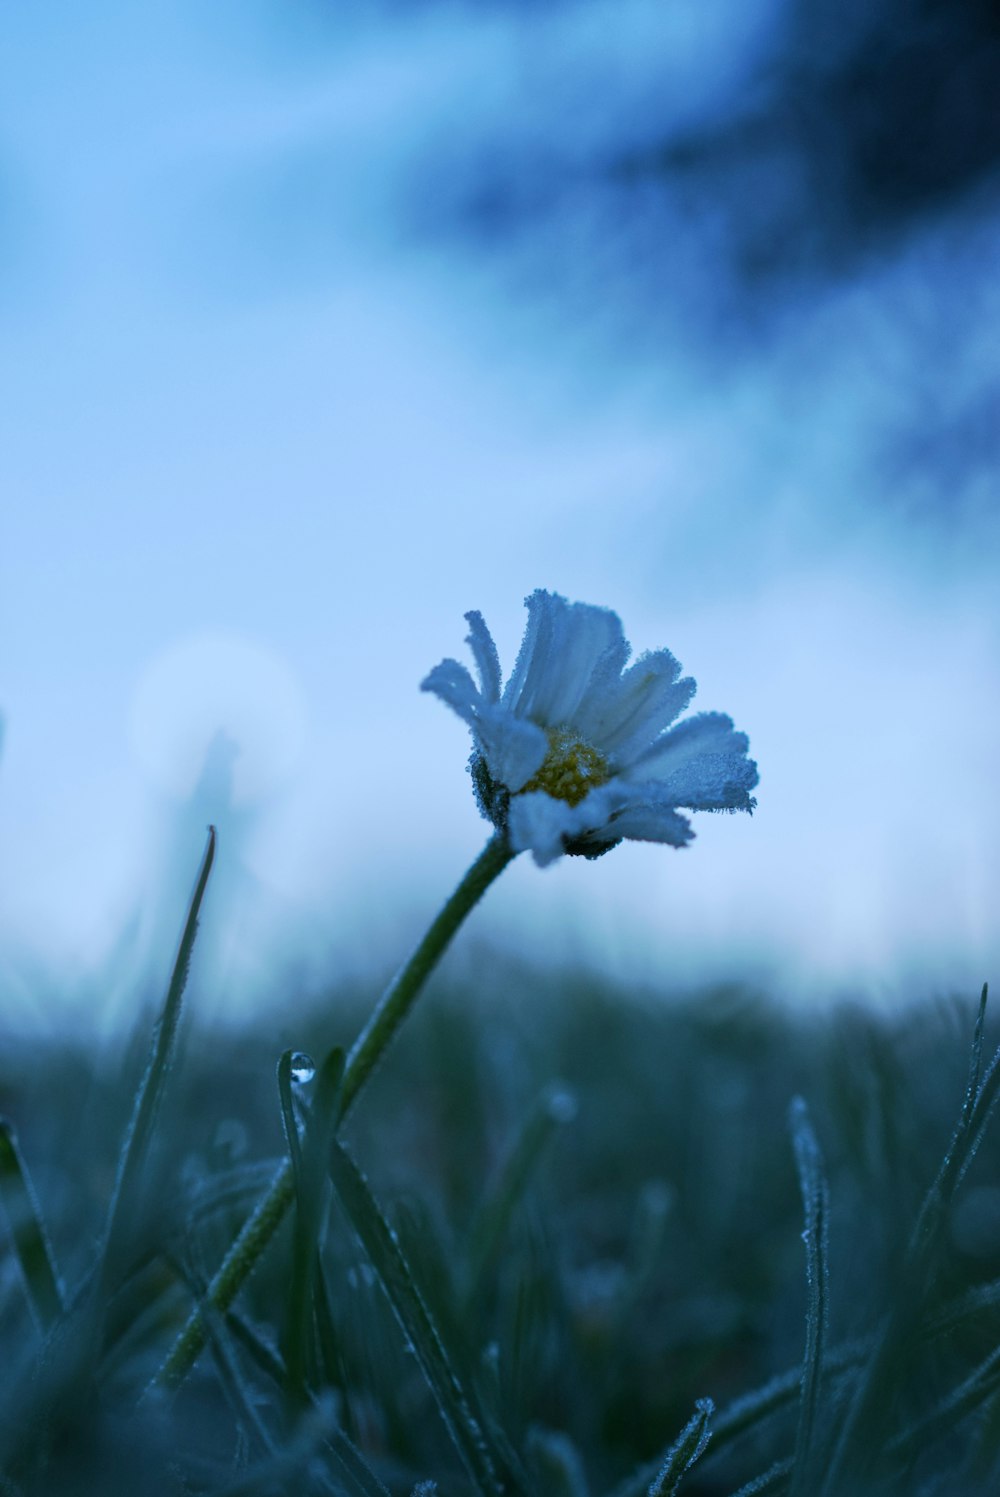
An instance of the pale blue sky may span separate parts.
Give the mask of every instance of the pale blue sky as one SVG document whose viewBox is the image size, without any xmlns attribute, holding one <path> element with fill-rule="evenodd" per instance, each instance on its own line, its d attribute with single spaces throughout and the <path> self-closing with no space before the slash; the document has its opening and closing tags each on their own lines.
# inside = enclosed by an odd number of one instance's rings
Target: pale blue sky
<svg viewBox="0 0 1000 1497">
<path fill-rule="evenodd" d="M 725 255 L 744 220 L 740 188 L 716 221 L 672 199 L 655 234 L 630 239 L 592 177 L 603 151 L 642 149 L 653 135 L 709 127 L 752 96 L 786 7 L 571 3 L 538 18 L 516 7 L 104 4 L 8 11 L 0 60 L 4 129 L 0 152 L 0 422 L 0 703 L 7 725 L 0 779 L 0 929 L 15 969 L 33 952 L 57 968 L 97 962 L 139 906 L 146 930 L 176 926 L 202 840 L 183 804 L 217 728 L 240 740 L 235 784 L 244 806 L 213 917 L 258 960 L 302 942 L 306 966 L 406 945 L 485 838 L 465 777 L 465 729 L 416 686 L 442 655 L 463 655 L 464 610 L 484 611 L 509 669 L 523 627 L 522 597 L 538 585 L 617 609 L 636 650 L 668 645 L 700 683 L 696 706 L 731 711 L 762 766 L 757 816 L 700 818 L 690 852 L 628 846 L 593 866 L 576 859 L 546 873 L 516 864 L 476 921 L 530 953 L 573 951 L 671 976 L 766 973 L 781 987 L 861 979 L 872 988 L 960 986 L 996 974 L 1000 926 L 995 451 L 956 465 L 944 436 L 996 394 L 996 199 L 980 188 L 840 268 L 778 282 L 747 319 Z M 748 211 L 767 176 L 746 178 Z"/>
</svg>

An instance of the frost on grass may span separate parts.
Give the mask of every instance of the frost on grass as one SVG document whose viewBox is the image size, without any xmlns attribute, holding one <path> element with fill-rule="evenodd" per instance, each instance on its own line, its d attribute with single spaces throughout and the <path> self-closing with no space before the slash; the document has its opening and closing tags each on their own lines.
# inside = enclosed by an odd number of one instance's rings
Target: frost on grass
<svg viewBox="0 0 1000 1497">
<path fill-rule="evenodd" d="M 465 666 L 449 658 L 433 669 L 421 685 L 452 707 L 471 729 L 474 745 L 470 766 L 479 808 L 509 839 L 514 851 L 530 851 L 541 867 L 565 853 L 596 857 L 626 838 L 684 846 L 694 834 L 682 810 L 753 811 L 758 766 L 748 756 L 748 740 L 724 713 L 704 712 L 676 721 L 689 705 L 697 688 L 667 648 L 647 653 L 628 666 L 631 651 L 616 613 L 538 589 L 527 598 L 528 624 L 514 669 L 503 687 L 497 649 L 480 613 L 466 613 L 479 686 Z"/>
</svg>

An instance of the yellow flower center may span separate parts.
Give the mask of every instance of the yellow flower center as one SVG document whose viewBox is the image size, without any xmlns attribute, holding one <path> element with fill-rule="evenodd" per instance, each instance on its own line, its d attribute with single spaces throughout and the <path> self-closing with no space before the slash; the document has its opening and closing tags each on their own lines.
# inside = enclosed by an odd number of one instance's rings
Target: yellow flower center
<svg viewBox="0 0 1000 1497">
<path fill-rule="evenodd" d="M 547 728 L 549 749 L 544 762 L 536 774 L 523 788 L 524 792 L 541 791 L 574 807 L 594 788 L 606 782 L 611 776 L 611 767 L 603 755 L 568 727 Z"/>
</svg>

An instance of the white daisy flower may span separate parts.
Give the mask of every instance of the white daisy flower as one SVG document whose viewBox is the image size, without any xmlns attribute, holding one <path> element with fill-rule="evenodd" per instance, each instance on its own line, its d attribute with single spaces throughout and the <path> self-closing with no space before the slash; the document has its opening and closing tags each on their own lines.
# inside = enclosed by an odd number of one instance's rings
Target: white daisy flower
<svg viewBox="0 0 1000 1497">
<path fill-rule="evenodd" d="M 695 695 L 695 680 L 680 677 L 680 665 L 667 649 L 645 653 L 626 669 L 630 651 L 618 616 L 611 610 L 569 601 L 541 589 L 526 599 L 529 622 L 513 672 L 503 688 L 497 649 L 480 613 L 465 614 L 480 687 L 461 663 L 447 658 L 421 684 L 454 709 L 472 730 L 474 745 L 470 766 L 480 810 L 508 837 L 513 851 L 530 851 L 541 867 L 565 853 L 596 857 L 626 838 L 684 845 L 694 836 L 689 821 L 678 809 L 752 811 L 756 803 L 750 794 L 758 781 L 757 765 L 747 756 L 748 740 L 724 713 L 699 713 L 673 725 Z"/>
</svg>

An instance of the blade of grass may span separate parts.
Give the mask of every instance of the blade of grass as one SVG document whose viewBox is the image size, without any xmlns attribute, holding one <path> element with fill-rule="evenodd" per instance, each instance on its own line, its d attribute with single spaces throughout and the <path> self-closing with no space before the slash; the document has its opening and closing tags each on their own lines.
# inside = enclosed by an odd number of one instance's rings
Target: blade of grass
<svg viewBox="0 0 1000 1497">
<path fill-rule="evenodd" d="M 796 1439 L 794 1473 L 791 1488 L 793 1497 L 802 1497 L 814 1489 L 814 1464 L 813 1437 L 822 1378 L 828 1315 L 828 1190 L 821 1152 L 803 1098 L 795 1097 L 791 1104 L 789 1118 L 803 1204 L 807 1286 L 806 1341 L 802 1372 L 798 1428 Z"/>
<path fill-rule="evenodd" d="M 508 1223 L 550 1139 L 558 1127 L 573 1120 L 576 1114 L 576 1101 L 564 1086 L 554 1083 L 546 1088 L 530 1110 L 493 1189 L 480 1208 L 470 1232 L 468 1259 L 463 1300 L 467 1310 L 478 1301 L 483 1282 L 499 1255 Z"/>
<path fill-rule="evenodd" d="M 347 1057 L 339 1120 L 342 1124 L 460 925 L 515 855 L 503 833 L 494 834 L 432 923 L 416 950 L 387 988 Z M 272 1238 L 294 1197 L 291 1162 L 287 1160 L 276 1173 L 269 1189 L 228 1250 L 207 1291 L 207 1300 L 216 1309 L 227 1310 Z M 196 1305 L 154 1380 L 159 1386 L 178 1387 L 196 1360 L 206 1340 L 199 1309 Z"/>
<path fill-rule="evenodd" d="M 705 1464 L 710 1464 L 740 1438 L 789 1408 L 801 1392 L 802 1370 L 801 1365 L 777 1375 L 766 1383 L 731 1402 L 714 1418 L 711 1448 L 705 1456 Z M 1000 1308 L 1000 1279 L 963 1293 L 947 1303 L 922 1329 L 927 1340 L 937 1339 L 980 1317 L 984 1309 Z M 830 1348 L 824 1357 L 825 1375 L 844 1380 L 871 1355 L 874 1345 L 872 1337 L 838 1344 Z M 664 1460 L 661 1456 L 639 1468 L 616 1487 L 611 1497 L 642 1497 Z M 788 1473 L 793 1468 L 789 1460 Z"/>
<path fill-rule="evenodd" d="M 888 1454 L 906 1463 L 911 1462 L 920 1451 L 927 1448 L 935 1438 L 952 1433 L 960 1421 L 979 1408 L 1000 1390 L 1000 1346 L 998 1346 L 954 1389 L 926 1415 L 915 1422 L 889 1443 Z"/>
<path fill-rule="evenodd" d="M 342 1145 L 334 1140 L 329 1157 L 329 1167 L 335 1190 L 380 1282 L 437 1403 L 444 1422 L 476 1490 L 485 1497 L 500 1497 L 504 1489 L 499 1474 L 499 1465 L 484 1439 L 482 1421 L 474 1417 L 470 1401 L 454 1368 L 398 1244 L 365 1179 Z"/>
<path fill-rule="evenodd" d="M 937 1174 L 922 1203 L 899 1274 L 892 1308 L 859 1380 L 823 1483 L 822 1497 L 830 1497 L 843 1488 L 847 1467 L 854 1482 L 862 1481 L 886 1443 L 882 1422 L 889 1408 L 901 1368 L 907 1365 L 910 1344 L 921 1332 L 921 1318 L 948 1209 L 977 1150 L 1000 1097 L 1000 1048 L 995 1052 L 984 1074 L 981 1066 L 984 1020 L 989 986 L 983 984 L 971 1049 L 969 1077 L 959 1118 Z"/>
<path fill-rule="evenodd" d="M 28 1303 L 39 1330 L 45 1334 L 64 1312 L 65 1302 L 59 1274 L 36 1196 L 18 1145 L 13 1125 L 7 1119 L 0 1119 L 0 1198 L 7 1216 L 14 1248 L 20 1267 Z"/>
<path fill-rule="evenodd" d="M 267 1497 L 276 1492 L 313 1491 L 316 1483 L 305 1480 L 305 1468 L 310 1465 L 326 1442 L 333 1416 L 332 1401 L 318 1404 L 303 1418 L 294 1437 L 284 1449 L 271 1452 L 270 1458 L 245 1475 L 221 1489 L 217 1497 Z M 322 1485 L 327 1492 L 337 1492 L 337 1488 L 327 1478 Z"/>
<path fill-rule="evenodd" d="M 353 1497 L 389 1497 L 388 1491 L 370 1468 L 345 1430 L 334 1426 L 328 1436 L 329 1448 L 352 1487 Z M 288 1381 L 284 1361 L 253 1326 L 231 1309 L 226 1315 L 225 1324 L 233 1338 L 245 1348 L 251 1358 L 279 1391 L 283 1391 Z M 326 1397 L 325 1392 L 318 1399 L 310 1398 L 310 1407 Z"/>
<path fill-rule="evenodd" d="M 739 1488 L 731 1497 L 776 1497 L 780 1494 L 788 1491 L 794 1463 L 793 1459 L 786 1459 L 774 1463 L 767 1471 Z"/>
<path fill-rule="evenodd" d="M 565 1433 L 535 1426 L 528 1433 L 528 1458 L 538 1479 L 538 1489 L 548 1497 L 589 1497 L 590 1490 L 582 1460 L 575 1444 Z"/>
<path fill-rule="evenodd" d="M 208 1312 L 207 1328 L 210 1348 L 223 1391 L 237 1421 L 241 1423 L 246 1433 L 254 1438 L 266 1454 L 274 1455 L 276 1448 L 274 1439 L 258 1413 L 253 1392 L 240 1370 L 235 1349 L 232 1345 L 225 1318 L 217 1312 Z"/>
<path fill-rule="evenodd" d="M 104 1288 L 113 1272 L 131 1227 L 130 1215 L 136 1183 L 146 1161 L 164 1088 L 171 1064 L 202 904 L 214 861 L 216 846 L 216 829 L 210 825 L 206 848 L 189 907 L 162 1010 L 154 1032 L 149 1061 L 136 1095 L 131 1119 L 124 1138 L 117 1174 L 108 1211 L 103 1243 L 101 1282 Z"/>
<path fill-rule="evenodd" d="M 650 1485 L 648 1491 L 648 1497 L 674 1497 L 686 1474 L 703 1453 L 711 1437 L 708 1425 L 714 1411 L 714 1402 L 709 1398 L 696 1400 L 695 1412 L 667 1453 L 661 1469 Z"/>
<path fill-rule="evenodd" d="M 292 1094 L 292 1050 L 285 1051 L 278 1064 L 278 1083 L 283 1119 L 293 1169 L 296 1194 L 291 1273 L 287 1300 L 284 1354 L 288 1380 L 287 1391 L 291 1405 L 301 1405 L 306 1399 L 307 1361 L 310 1312 L 324 1211 L 328 1158 L 337 1126 L 345 1059 L 343 1050 L 338 1047 L 329 1052 L 316 1077 L 315 1093 L 309 1115 L 304 1146 L 299 1139 Z"/>
</svg>

